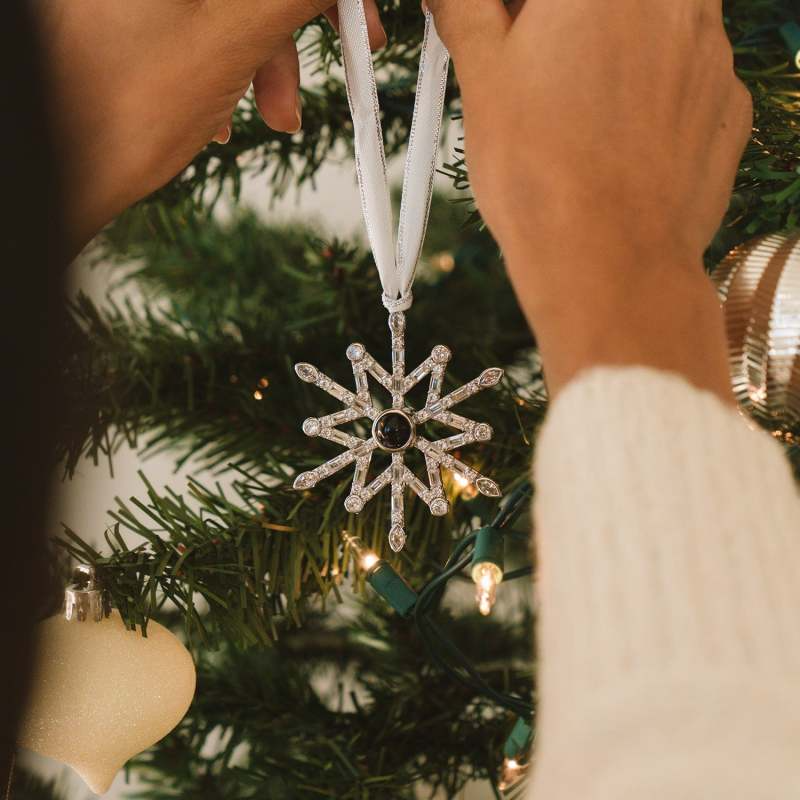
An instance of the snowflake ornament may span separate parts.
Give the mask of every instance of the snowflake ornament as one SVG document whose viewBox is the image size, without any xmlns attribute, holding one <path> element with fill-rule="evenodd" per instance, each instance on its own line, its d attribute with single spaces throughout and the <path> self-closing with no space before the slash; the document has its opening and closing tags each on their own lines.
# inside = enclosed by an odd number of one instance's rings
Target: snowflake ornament
<svg viewBox="0 0 800 800">
<path fill-rule="evenodd" d="M 459 474 L 482 494 L 491 497 L 502 496 L 498 485 L 451 455 L 450 451 L 476 441 L 484 442 L 492 439 L 492 426 L 452 413 L 451 408 L 484 389 L 496 385 L 504 375 L 501 368 L 486 368 L 480 376 L 442 397 L 443 376 L 452 352 L 442 344 L 434 347 L 430 356 L 409 374 L 405 375 L 405 314 L 393 311 L 389 316 L 392 346 L 392 373 L 387 372 L 359 343 L 351 344 L 345 352 L 353 367 L 356 392 L 349 391 L 308 363 L 295 364 L 295 371 L 303 381 L 314 384 L 340 401 L 345 408 L 330 415 L 304 420 L 302 430 L 310 437 L 321 437 L 345 446 L 347 450 L 312 470 L 299 474 L 294 481 L 294 489 L 306 490 L 355 462 L 351 491 L 343 503 L 347 511 L 356 514 L 387 485 L 391 485 L 391 506 L 389 543 L 394 551 L 400 551 L 406 542 L 404 496 L 406 486 L 425 502 L 433 516 L 445 516 L 450 508 L 444 492 L 441 473 L 443 467 Z M 414 447 L 424 455 L 430 485 L 426 485 L 404 464 L 404 452 Z M 418 433 L 418 427 L 433 419 L 461 432 L 432 442 Z M 426 402 L 422 409 L 415 411 L 405 403 L 405 395 L 427 375 L 431 375 Z M 384 410 L 374 403 L 369 390 L 368 375 L 372 375 L 392 396 L 392 407 Z M 366 483 L 372 456 L 376 450 L 391 453 L 391 465 L 370 482 Z M 370 438 L 364 439 L 341 430 L 337 427 L 363 418 L 372 420 Z"/>
</svg>

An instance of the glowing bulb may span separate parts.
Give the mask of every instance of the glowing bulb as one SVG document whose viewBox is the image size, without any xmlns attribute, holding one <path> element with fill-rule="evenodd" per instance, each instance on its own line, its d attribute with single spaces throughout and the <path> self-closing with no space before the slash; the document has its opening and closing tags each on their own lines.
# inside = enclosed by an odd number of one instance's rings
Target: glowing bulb
<svg viewBox="0 0 800 800">
<path fill-rule="evenodd" d="M 455 266 L 455 259 L 451 252 L 443 251 L 432 256 L 431 260 L 434 266 L 442 272 L 447 273 L 452 272 Z"/>
<path fill-rule="evenodd" d="M 453 476 L 453 480 L 456 493 L 466 500 L 470 500 L 477 496 L 478 492 L 475 486 L 462 475 L 456 472 Z"/>
<path fill-rule="evenodd" d="M 476 585 L 476 599 L 480 613 L 484 616 L 489 615 L 496 600 L 497 585 L 502 581 L 503 573 L 499 566 L 488 561 L 476 564 L 472 572 L 472 578 Z"/>
<path fill-rule="evenodd" d="M 501 780 L 499 784 L 500 791 L 506 791 L 510 789 L 520 781 L 526 772 L 526 767 L 513 758 L 505 758 L 503 762 Z"/>
<path fill-rule="evenodd" d="M 368 571 L 372 569 L 379 560 L 379 557 L 373 552 L 368 552 L 361 556 L 360 562 L 363 570 Z"/>
<path fill-rule="evenodd" d="M 342 531 L 342 538 L 345 542 L 354 552 L 360 567 L 367 572 L 373 569 L 380 559 L 378 555 L 373 551 L 369 549 L 359 537 L 351 535 L 346 531 Z"/>
</svg>

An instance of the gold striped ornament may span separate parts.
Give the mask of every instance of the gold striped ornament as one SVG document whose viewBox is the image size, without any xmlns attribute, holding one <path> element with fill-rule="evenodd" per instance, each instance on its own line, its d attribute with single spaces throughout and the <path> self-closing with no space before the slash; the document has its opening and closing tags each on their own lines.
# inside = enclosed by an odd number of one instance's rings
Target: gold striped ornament
<svg viewBox="0 0 800 800">
<path fill-rule="evenodd" d="M 722 300 L 729 345 L 729 359 L 734 393 L 742 408 L 759 423 L 766 426 L 778 437 L 791 442 L 796 441 L 800 418 L 800 233 L 761 236 L 733 250 L 714 272 L 713 278 Z"/>
</svg>

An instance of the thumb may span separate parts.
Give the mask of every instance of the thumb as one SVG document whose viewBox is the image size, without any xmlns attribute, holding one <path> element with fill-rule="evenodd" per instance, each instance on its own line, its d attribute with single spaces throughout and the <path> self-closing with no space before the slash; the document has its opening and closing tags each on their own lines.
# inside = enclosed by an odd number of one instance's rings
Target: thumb
<svg viewBox="0 0 800 800">
<path fill-rule="evenodd" d="M 462 82 L 464 74 L 474 71 L 496 49 L 510 28 L 512 21 L 501 0 L 427 0 L 426 4 L 433 16 L 437 32 L 452 56 Z"/>
</svg>

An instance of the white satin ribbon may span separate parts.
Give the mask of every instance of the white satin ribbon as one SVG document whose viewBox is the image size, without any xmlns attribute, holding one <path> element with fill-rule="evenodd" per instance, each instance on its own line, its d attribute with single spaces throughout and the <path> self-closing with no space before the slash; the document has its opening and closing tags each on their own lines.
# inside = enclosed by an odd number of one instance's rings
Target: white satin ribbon
<svg viewBox="0 0 800 800">
<path fill-rule="evenodd" d="M 369 43 L 363 0 L 338 0 L 339 21 L 348 98 L 354 125 L 356 167 L 367 234 L 383 288 L 383 303 L 391 312 L 410 308 L 412 300 L 411 288 L 427 225 L 436 167 L 447 78 L 449 55 L 437 33 L 430 12 L 425 14 L 425 33 L 421 51 L 416 96 L 405 166 L 400 214 L 396 245 L 393 229 L 393 218 L 379 111 L 378 95 Z"/>
</svg>

